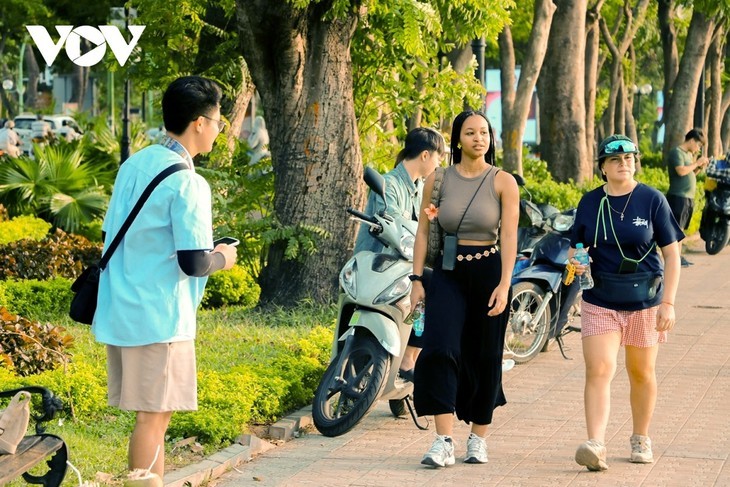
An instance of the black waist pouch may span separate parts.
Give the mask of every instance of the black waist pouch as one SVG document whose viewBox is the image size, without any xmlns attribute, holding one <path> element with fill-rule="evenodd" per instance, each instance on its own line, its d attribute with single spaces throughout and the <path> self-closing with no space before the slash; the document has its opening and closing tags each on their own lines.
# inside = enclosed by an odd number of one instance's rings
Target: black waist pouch
<svg viewBox="0 0 730 487">
<path fill-rule="evenodd" d="M 655 275 L 651 272 L 638 272 L 630 274 L 617 274 L 601 272 L 597 272 L 593 274 L 595 284 L 591 291 L 593 295 L 602 301 L 612 303 L 631 303 L 649 301 L 655 298 L 661 287 L 662 277 Z"/>
</svg>

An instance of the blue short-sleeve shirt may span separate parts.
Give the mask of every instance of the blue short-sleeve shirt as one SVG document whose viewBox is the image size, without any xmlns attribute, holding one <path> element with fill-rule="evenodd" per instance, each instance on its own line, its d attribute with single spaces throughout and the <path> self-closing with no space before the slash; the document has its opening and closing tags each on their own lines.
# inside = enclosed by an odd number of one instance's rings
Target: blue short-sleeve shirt
<svg viewBox="0 0 730 487">
<path fill-rule="evenodd" d="M 107 267 L 101 274 L 97 309 L 92 328 L 98 342 L 118 346 L 133 346 L 194 339 L 196 331 L 196 310 L 202 298 L 207 278 L 188 276 L 180 269 L 177 258 L 177 250 L 213 249 L 211 197 L 210 187 L 202 176 L 196 174 L 191 163 L 191 169 L 176 172 L 161 182 L 153 191 L 111 258 Z M 108 247 L 144 190 L 154 177 L 169 166 L 186 161 L 179 154 L 160 145 L 152 145 L 133 155 L 120 168 L 102 228 L 106 234 L 104 246 Z"/>
</svg>

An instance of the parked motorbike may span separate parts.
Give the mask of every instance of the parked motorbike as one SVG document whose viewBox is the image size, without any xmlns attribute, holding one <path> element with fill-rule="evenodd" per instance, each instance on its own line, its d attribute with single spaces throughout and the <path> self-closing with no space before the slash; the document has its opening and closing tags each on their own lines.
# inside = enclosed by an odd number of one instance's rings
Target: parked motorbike
<svg viewBox="0 0 730 487">
<path fill-rule="evenodd" d="M 570 237 L 575 216 L 575 208 L 561 213 L 554 213 L 548 217 L 543 224 L 548 230 L 546 234 L 536 242 L 526 265 L 515 271 L 512 281 L 512 300 L 510 306 L 510 315 L 505 338 L 505 352 L 510 353 L 518 364 L 530 361 L 541 351 L 547 351 L 550 339 L 555 339 L 564 357 L 569 358 L 565 355 L 562 338 L 565 334 L 580 329 L 571 325 L 567 326 L 575 314 L 574 305 L 581 290 L 576 280 L 569 285 L 563 284 L 563 277 L 568 259 L 568 251 L 570 247 Z"/>
<path fill-rule="evenodd" d="M 730 236 L 730 152 L 723 160 L 711 160 L 707 168 L 707 177 L 705 185 L 706 202 L 702 214 L 700 225 L 700 236 L 704 240 L 707 253 L 713 255 L 719 253 L 728 243 Z"/>
<path fill-rule="evenodd" d="M 314 424 L 321 434 L 332 437 L 344 434 L 366 416 L 379 399 L 388 400 L 393 414 L 399 416 L 405 414 L 407 405 L 414 420 L 418 424 L 409 400 L 413 390 L 412 384 L 398 377 L 399 366 L 412 328 L 406 321 L 410 312 L 411 281 L 407 278 L 412 272 L 413 248 L 418 222 L 384 213 L 368 215 L 351 208 L 347 210 L 356 220 L 370 225 L 370 232 L 387 247 L 380 253 L 365 251 L 359 252 L 346 263 L 339 275 L 340 290 L 338 315 L 333 343 L 331 360 L 315 393 L 312 412 Z M 385 179 L 373 169 L 366 168 L 364 178 L 368 186 L 379 195 L 385 196 Z"/>
</svg>

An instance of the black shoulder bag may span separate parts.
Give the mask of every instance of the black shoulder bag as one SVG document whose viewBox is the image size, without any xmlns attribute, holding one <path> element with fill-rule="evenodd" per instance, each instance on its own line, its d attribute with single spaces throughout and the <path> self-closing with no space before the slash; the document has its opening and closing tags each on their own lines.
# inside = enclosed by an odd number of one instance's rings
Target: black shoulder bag
<svg viewBox="0 0 730 487">
<path fill-rule="evenodd" d="M 70 307 L 69 316 L 75 321 L 85 324 L 91 324 L 96 311 L 100 272 L 105 269 L 112 255 L 120 243 L 127 231 L 156 186 L 163 180 L 172 174 L 181 170 L 189 169 L 189 165 L 185 163 L 178 163 L 160 172 L 148 185 L 126 219 L 118 232 L 98 263 L 91 265 L 85 269 L 72 285 L 71 289 L 74 294 Z"/>
</svg>

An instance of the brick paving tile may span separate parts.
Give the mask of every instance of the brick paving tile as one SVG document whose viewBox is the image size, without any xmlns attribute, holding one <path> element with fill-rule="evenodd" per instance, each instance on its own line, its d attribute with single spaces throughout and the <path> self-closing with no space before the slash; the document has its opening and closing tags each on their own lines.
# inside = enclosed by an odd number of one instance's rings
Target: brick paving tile
<svg viewBox="0 0 730 487">
<path fill-rule="evenodd" d="M 581 468 L 573 460 L 575 449 L 585 438 L 583 399 L 584 368 L 579 335 L 569 334 L 564 342 L 569 360 L 565 360 L 556 347 L 505 374 L 504 387 L 509 404 L 497 409 L 488 435 L 489 463 L 482 465 L 463 464 L 469 426 L 455 422 L 456 464 L 443 470 L 420 466 L 420 459 L 433 440 L 435 431 L 432 421 L 428 431 L 417 430 L 409 419 L 391 417 L 387 402 L 381 402 L 368 417 L 347 434 L 337 438 L 325 438 L 313 430 L 260 455 L 209 483 L 215 487 L 252 486 L 327 486 L 384 487 L 477 485 L 484 486 L 534 487 L 557 486 L 730 486 L 730 349 L 730 249 L 712 257 L 698 250 L 701 241 L 690 248 L 693 266 L 683 269 L 676 305 L 678 322 L 667 343 L 661 346 L 657 366 L 659 394 L 651 431 L 655 455 L 654 464 L 640 465 L 629 463 L 631 424 L 628 383 L 622 351 L 612 389 L 612 410 L 607 432 L 609 471 L 596 473 Z"/>
</svg>

